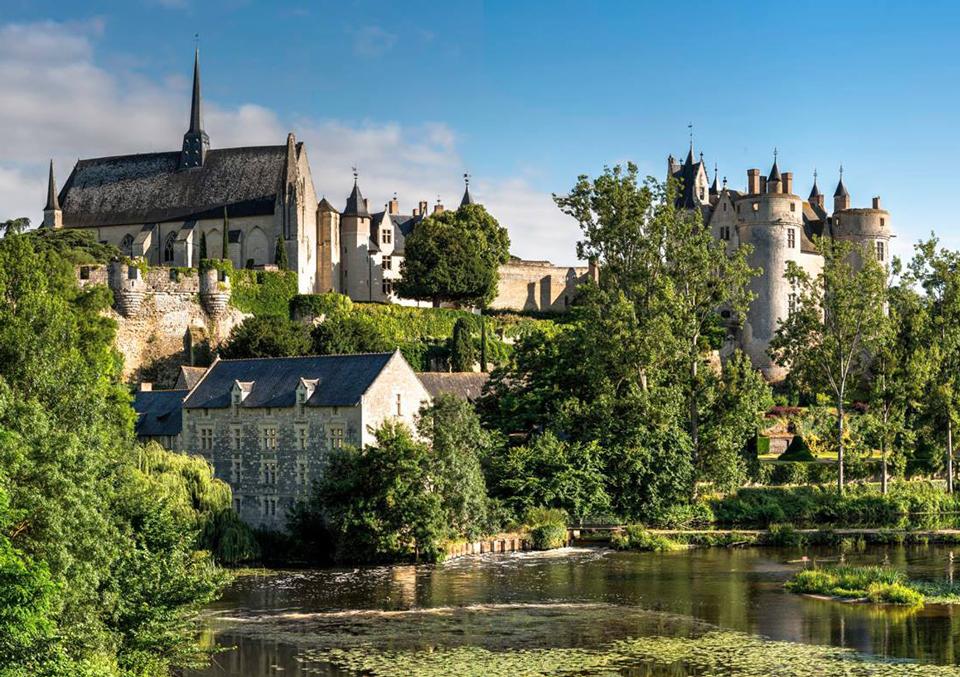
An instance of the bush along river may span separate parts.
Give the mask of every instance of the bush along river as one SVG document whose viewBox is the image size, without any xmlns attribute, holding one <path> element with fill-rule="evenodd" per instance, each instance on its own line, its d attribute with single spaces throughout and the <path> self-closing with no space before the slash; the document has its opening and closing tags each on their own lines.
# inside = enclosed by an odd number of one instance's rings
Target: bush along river
<svg viewBox="0 0 960 677">
<path fill-rule="evenodd" d="M 346 675 L 627 675 L 648 677 L 694 675 L 960 675 L 960 606 L 941 604 L 905 607 L 820 599 L 788 592 L 783 585 L 813 560 L 823 564 L 882 565 L 904 572 L 912 581 L 952 582 L 954 545 L 868 545 L 843 552 L 835 547 L 777 548 L 773 547 L 707 548 L 658 552 L 621 552 L 598 548 L 564 548 L 559 550 L 464 557 L 438 565 L 286 571 L 240 576 L 205 616 L 208 640 L 220 649 L 207 669 L 185 673 L 188 677 Z"/>
</svg>

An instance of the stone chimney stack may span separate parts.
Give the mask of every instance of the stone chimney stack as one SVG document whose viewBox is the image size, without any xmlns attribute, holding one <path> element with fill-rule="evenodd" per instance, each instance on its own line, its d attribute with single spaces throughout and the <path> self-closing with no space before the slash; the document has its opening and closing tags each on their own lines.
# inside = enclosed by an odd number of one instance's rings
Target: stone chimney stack
<svg viewBox="0 0 960 677">
<path fill-rule="evenodd" d="M 396 195 L 395 194 L 388 204 L 388 213 L 391 215 L 399 215 L 399 203 Z"/>
<path fill-rule="evenodd" d="M 882 209 L 879 195 L 872 198 L 872 208 L 877 210 Z"/>
<path fill-rule="evenodd" d="M 418 215 L 426 217 L 428 210 L 428 201 L 419 201 L 419 208 Z"/>
<path fill-rule="evenodd" d="M 763 194 L 767 194 L 767 177 L 760 174 L 759 180 L 760 184 L 759 185 L 759 193 Z"/>
<path fill-rule="evenodd" d="M 748 185 L 748 194 L 755 195 L 760 193 L 760 169 L 747 169 Z"/>
<path fill-rule="evenodd" d="M 793 177 L 792 172 L 782 172 L 782 192 L 786 194 L 793 194 Z"/>
</svg>

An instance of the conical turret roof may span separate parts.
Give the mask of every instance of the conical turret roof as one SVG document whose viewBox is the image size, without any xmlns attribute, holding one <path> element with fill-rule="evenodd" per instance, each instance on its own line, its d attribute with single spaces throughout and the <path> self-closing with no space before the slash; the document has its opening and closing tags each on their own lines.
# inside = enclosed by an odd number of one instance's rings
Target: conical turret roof
<svg viewBox="0 0 960 677">
<path fill-rule="evenodd" d="M 355 175 L 355 181 L 353 189 L 347 200 L 346 206 L 343 213 L 344 216 L 356 216 L 369 218 L 370 215 L 367 209 L 365 201 L 359 189 L 357 177 Z"/>
</svg>

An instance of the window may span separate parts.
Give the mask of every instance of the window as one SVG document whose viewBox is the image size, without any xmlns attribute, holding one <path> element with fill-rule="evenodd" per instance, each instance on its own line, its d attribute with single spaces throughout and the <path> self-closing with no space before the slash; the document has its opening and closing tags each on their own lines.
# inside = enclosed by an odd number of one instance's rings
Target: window
<svg viewBox="0 0 960 677">
<path fill-rule="evenodd" d="M 272 426 L 263 428 L 262 435 L 262 449 L 267 450 L 276 450 L 277 448 L 278 437 L 277 428 Z"/>
<path fill-rule="evenodd" d="M 787 244 L 788 248 L 793 249 L 796 247 L 796 229 L 792 228 L 787 228 Z"/>
<path fill-rule="evenodd" d="M 201 450 L 211 450 L 213 446 L 213 429 L 209 427 L 203 427 L 199 429 L 200 445 Z"/>
<path fill-rule="evenodd" d="M 381 229 L 381 244 L 392 244 L 392 230 L 388 228 Z"/>
<path fill-rule="evenodd" d="M 722 202 L 722 211 L 724 211 L 724 213 L 727 209 L 727 205 L 725 201 L 723 204 Z"/>
<path fill-rule="evenodd" d="M 795 212 L 796 210 L 796 203 L 792 202 L 790 204 L 790 210 L 791 212 Z"/>
<path fill-rule="evenodd" d="M 297 429 L 297 448 L 300 450 L 306 450 L 308 447 L 308 428 L 305 426 L 299 426 Z"/>
<path fill-rule="evenodd" d="M 298 389 L 296 395 L 297 399 L 297 403 L 296 414 L 298 418 L 303 418 L 304 414 L 305 404 L 307 397 L 307 393 L 302 389 Z"/>
<path fill-rule="evenodd" d="M 261 499 L 261 512 L 262 516 L 271 518 L 276 516 L 277 510 L 278 500 L 276 496 L 263 496 Z"/>
<path fill-rule="evenodd" d="M 342 426 L 330 426 L 330 446 L 334 449 L 339 449 L 343 448 L 344 440 L 344 430 Z"/>
<path fill-rule="evenodd" d="M 168 234 L 168 235 L 165 241 L 163 252 L 163 263 L 172 263 L 174 260 L 176 234 L 172 232 Z"/>
<path fill-rule="evenodd" d="M 242 428 L 239 426 L 233 426 L 231 430 L 232 446 L 233 450 L 240 450 L 242 445 Z"/>
<path fill-rule="evenodd" d="M 876 241 L 876 250 L 877 260 L 883 262 L 885 257 L 885 249 L 884 242 L 880 241 Z"/>
<path fill-rule="evenodd" d="M 80 269 L 80 280 L 90 280 L 90 266 L 82 266 Z"/>
<path fill-rule="evenodd" d="M 393 294 L 393 281 L 384 279 L 382 283 L 382 291 L 385 296 L 389 296 Z"/>
<path fill-rule="evenodd" d="M 242 458 L 238 456 L 234 456 L 231 461 L 231 467 L 230 471 L 231 485 L 236 486 L 240 484 L 243 478 L 242 465 Z"/>
<path fill-rule="evenodd" d="M 276 460 L 270 459 L 261 459 L 261 483 L 266 485 L 275 486 L 277 482 L 277 464 Z"/>
<path fill-rule="evenodd" d="M 402 416 L 402 395 L 398 393 L 396 396 L 396 416 Z"/>
<path fill-rule="evenodd" d="M 235 389 L 231 394 L 231 406 L 232 414 L 235 418 L 239 416 L 240 409 L 240 405 L 242 401 L 242 394 L 239 389 Z"/>
<path fill-rule="evenodd" d="M 699 199 L 702 201 L 704 198 L 704 189 L 705 188 L 701 187 L 699 189 Z"/>
<path fill-rule="evenodd" d="M 759 210 L 759 203 L 757 202 L 753 202 L 752 205 L 752 209 L 754 212 L 758 212 Z"/>
<path fill-rule="evenodd" d="M 382 266 L 383 270 L 392 270 L 392 257 L 388 255 L 384 255 L 382 258 Z"/>
<path fill-rule="evenodd" d="M 739 215 L 741 213 L 740 204 L 736 205 L 736 211 Z"/>
<path fill-rule="evenodd" d="M 729 241 L 731 236 L 731 230 L 729 226 L 721 226 L 720 231 L 720 238 L 723 240 Z"/>
<path fill-rule="evenodd" d="M 132 255 L 134 239 L 131 235 L 127 234 L 122 239 L 119 245 L 119 248 L 122 254 L 126 256 L 130 256 Z"/>
<path fill-rule="evenodd" d="M 880 225 L 881 227 L 885 225 L 885 218 L 881 217 L 880 220 Z"/>
<path fill-rule="evenodd" d="M 296 467 L 295 482 L 298 487 L 306 487 L 308 483 L 308 467 L 306 458 L 303 456 L 297 456 Z"/>
</svg>

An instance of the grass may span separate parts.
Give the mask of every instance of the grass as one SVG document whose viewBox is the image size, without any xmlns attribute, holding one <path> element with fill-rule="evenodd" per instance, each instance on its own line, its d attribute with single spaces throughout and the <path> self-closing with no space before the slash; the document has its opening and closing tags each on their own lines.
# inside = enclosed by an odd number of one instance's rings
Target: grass
<svg viewBox="0 0 960 677">
<path fill-rule="evenodd" d="M 888 567 L 876 566 L 836 566 L 808 569 L 799 572 L 784 585 L 791 592 L 806 594 L 817 594 L 853 600 L 868 600 L 873 603 L 918 606 L 922 605 L 926 599 L 924 593 L 917 589 L 916 583 L 910 582 L 903 572 Z"/>
<path fill-rule="evenodd" d="M 619 550 L 626 550 L 656 552 L 664 552 L 677 550 L 685 548 L 685 544 L 681 543 L 666 536 L 652 533 L 640 526 L 632 525 L 619 532 L 614 533 L 611 537 L 611 546 Z"/>
</svg>

